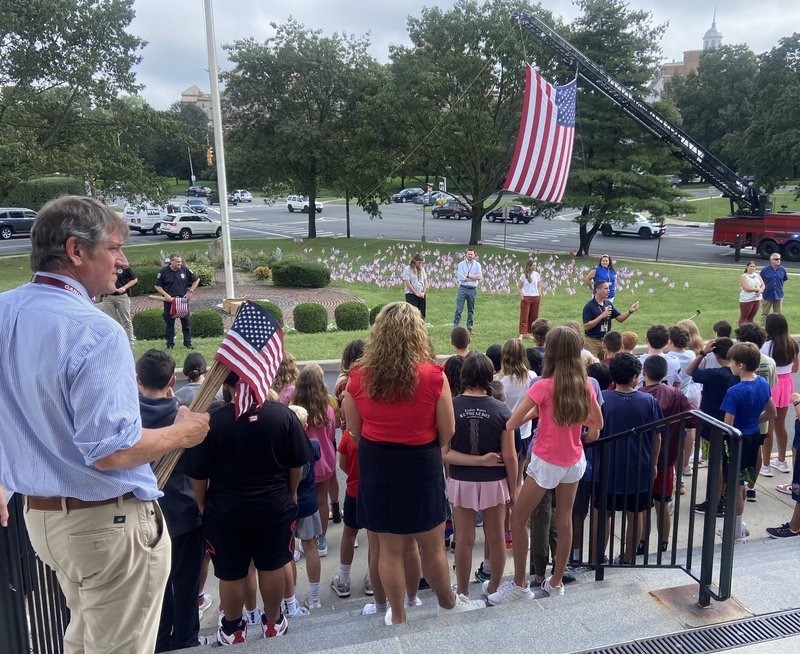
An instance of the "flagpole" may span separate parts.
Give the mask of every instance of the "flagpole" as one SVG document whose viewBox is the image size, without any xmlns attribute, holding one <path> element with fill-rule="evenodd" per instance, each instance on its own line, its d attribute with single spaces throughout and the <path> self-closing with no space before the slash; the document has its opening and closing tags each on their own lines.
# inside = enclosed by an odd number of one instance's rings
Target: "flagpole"
<svg viewBox="0 0 800 654">
<path fill-rule="evenodd" d="M 234 282 L 232 266 L 232 257 L 228 211 L 228 200 L 222 119 L 218 69 L 217 64 L 212 0 L 204 0 L 204 11 L 206 32 L 212 114 L 216 159 L 223 250 L 223 254 L 226 297 L 230 299 L 235 298 Z"/>
</svg>

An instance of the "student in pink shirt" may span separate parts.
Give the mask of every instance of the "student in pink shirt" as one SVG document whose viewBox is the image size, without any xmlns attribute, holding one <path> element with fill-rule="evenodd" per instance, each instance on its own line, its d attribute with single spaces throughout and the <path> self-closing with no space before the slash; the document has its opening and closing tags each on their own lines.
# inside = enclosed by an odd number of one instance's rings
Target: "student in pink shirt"
<svg viewBox="0 0 800 654">
<path fill-rule="evenodd" d="M 547 337 L 542 378 L 532 386 L 507 423 L 506 429 L 513 430 L 525 421 L 538 416 L 539 423 L 526 478 L 512 509 L 511 522 L 514 562 L 514 579 L 504 584 L 488 597 L 489 604 L 495 605 L 534 598 L 527 581 L 528 549 L 527 519 L 549 489 L 555 489 L 557 506 L 556 523 L 558 538 L 553 575 L 545 578 L 541 588 L 551 595 L 564 595 L 562 578 L 567 563 L 572 536 L 572 510 L 578 483 L 584 473 L 586 465 L 581 437 L 583 426 L 589 427 L 585 442 L 596 440 L 603 425 L 602 413 L 593 388 L 587 380 L 586 372 L 580 356 L 582 341 L 580 335 L 569 327 L 560 326 L 551 330 Z"/>
</svg>

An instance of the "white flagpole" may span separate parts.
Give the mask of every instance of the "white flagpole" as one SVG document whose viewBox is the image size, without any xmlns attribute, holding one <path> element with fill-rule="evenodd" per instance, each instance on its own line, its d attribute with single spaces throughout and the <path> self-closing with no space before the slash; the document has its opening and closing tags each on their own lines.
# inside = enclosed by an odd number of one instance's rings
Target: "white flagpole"
<svg viewBox="0 0 800 654">
<path fill-rule="evenodd" d="M 220 208 L 226 293 L 226 297 L 230 299 L 235 297 L 228 212 L 226 171 L 224 151 L 223 130 L 215 38 L 212 0 L 204 0 L 204 6 L 208 61 L 214 137 Z"/>
</svg>

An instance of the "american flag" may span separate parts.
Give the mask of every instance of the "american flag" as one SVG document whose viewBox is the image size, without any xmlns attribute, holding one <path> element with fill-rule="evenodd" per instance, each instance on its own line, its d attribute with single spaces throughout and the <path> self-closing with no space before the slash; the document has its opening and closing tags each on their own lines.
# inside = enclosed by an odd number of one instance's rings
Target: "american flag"
<svg viewBox="0 0 800 654">
<path fill-rule="evenodd" d="M 560 202 L 564 194 L 572 155 L 576 107 L 577 79 L 564 86 L 553 86 L 527 65 L 525 96 L 521 122 L 514 157 L 504 186 L 506 190 L 547 202 Z"/>
<path fill-rule="evenodd" d="M 235 412 L 236 418 L 249 410 L 254 403 L 259 409 L 266 399 L 278 368 L 284 356 L 283 331 L 273 317 L 259 305 L 249 301 L 242 304 L 231 327 L 222 342 L 215 356 L 215 360 L 221 363 L 240 377 L 235 396 Z"/>
</svg>

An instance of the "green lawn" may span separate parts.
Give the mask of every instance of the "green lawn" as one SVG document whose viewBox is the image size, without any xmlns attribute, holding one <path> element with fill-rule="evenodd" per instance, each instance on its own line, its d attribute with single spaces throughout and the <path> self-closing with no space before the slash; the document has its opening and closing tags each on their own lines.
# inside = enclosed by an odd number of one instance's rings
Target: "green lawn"
<svg viewBox="0 0 800 654">
<path fill-rule="evenodd" d="M 717 267 L 619 261 L 615 263 L 624 289 L 618 292 L 616 305 L 623 312 L 634 300 L 641 303 L 640 311 L 622 325 L 615 323 L 615 329 L 629 329 L 637 332 L 642 340 L 650 324 L 661 322 L 668 325 L 691 316 L 698 307 L 702 313 L 695 320 L 705 337 L 711 338 L 713 323 L 723 318 L 735 323 L 738 318 L 738 281 L 743 265 Z M 272 240 L 233 242 L 234 251 L 246 249 L 256 258 L 260 250 L 271 253 L 279 246 L 284 256 L 295 255 L 322 260 L 339 275 L 354 276 L 353 281 L 335 280 L 330 285 L 361 297 L 369 307 L 404 298 L 398 279 L 403 265 L 417 249 L 426 253 L 429 276 L 434 285 L 443 284 L 452 279 L 454 267 L 463 246 L 375 241 L 336 239 L 318 239 L 302 243 Z M 514 282 L 528 254 L 503 251 L 495 247 L 481 246 L 478 250 L 487 283 L 495 292 L 481 288 L 477 298 L 474 347 L 483 350 L 489 345 L 516 336 L 519 304 Z M 573 319 L 580 321 L 582 307 L 589 298 L 589 291 L 579 283 L 596 259 L 541 255 L 539 261 L 546 289 L 540 314 L 557 325 Z M 345 344 L 353 338 L 367 338 L 368 332 L 332 332 L 308 335 L 289 330 L 286 335 L 286 346 L 299 360 L 338 359 Z M 449 342 L 456 292 L 454 288 L 431 288 L 428 297 L 428 320 L 436 351 L 442 353 L 450 351 Z M 12 288 L 28 280 L 30 275 L 26 256 L 0 259 L 0 291 Z M 133 265 L 156 259 L 166 244 L 160 243 L 127 248 L 127 253 Z M 790 301 L 783 305 L 791 327 L 800 322 L 800 303 Z M 194 343 L 207 358 L 212 356 L 218 344 L 216 339 L 198 340 Z M 136 349 L 137 356 L 150 347 L 163 347 L 163 341 L 139 342 Z M 787 291 L 791 300 L 799 276 L 791 273 Z M 204 250 L 194 244 L 177 248 L 186 257 L 193 250 Z M 269 299 L 269 285 L 264 286 L 264 297 Z M 183 353 L 179 345 L 175 357 L 182 359 Z"/>
<path fill-rule="evenodd" d="M 730 204 L 728 199 L 719 197 L 719 192 L 715 189 L 714 194 L 708 197 L 688 201 L 697 212 L 688 214 L 680 218 L 690 221 L 707 223 L 730 214 Z M 789 211 L 800 211 L 800 200 L 795 199 L 795 191 L 783 191 L 772 194 L 773 211 L 781 210 L 782 205 L 786 205 Z"/>
</svg>

